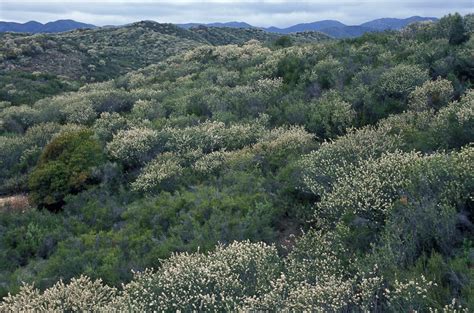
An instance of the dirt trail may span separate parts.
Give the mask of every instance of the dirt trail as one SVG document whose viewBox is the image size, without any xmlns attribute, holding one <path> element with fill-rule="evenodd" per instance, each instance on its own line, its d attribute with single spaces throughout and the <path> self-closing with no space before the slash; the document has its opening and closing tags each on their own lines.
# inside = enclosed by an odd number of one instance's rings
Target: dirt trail
<svg viewBox="0 0 474 313">
<path fill-rule="evenodd" d="M 0 197 L 0 212 L 22 212 L 22 213 L 29 209 L 29 204 L 27 195 L 23 194 L 19 194 L 19 195 L 8 196 L 4 197 Z"/>
</svg>

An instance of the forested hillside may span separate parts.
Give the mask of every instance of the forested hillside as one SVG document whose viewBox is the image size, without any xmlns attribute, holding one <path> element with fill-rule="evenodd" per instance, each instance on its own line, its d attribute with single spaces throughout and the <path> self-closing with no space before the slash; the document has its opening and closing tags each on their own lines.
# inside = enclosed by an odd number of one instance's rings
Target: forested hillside
<svg viewBox="0 0 474 313">
<path fill-rule="evenodd" d="M 8 56 L 4 45 L 2 67 L 14 66 L 25 72 L 43 69 L 42 75 L 67 76 L 72 85 L 49 92 L 23 87 L 11 71 L 0 79 L 25 93 L 24 98 L 3 93 L 0 111 L 0 194 L 12 197 L 0 204 L 0 311 L 203 311 L 267 310 L 347 312 L 468 312 L 474 310 L 474 146 L 474 58 L 473 15 L 444 17 L 437 23 L 414 24 L 400 31 L 368 34 L 356 39 L 332 40 L 313 32 L 282 37 L 254 30 L 197 27 L 187 31 L 158 24 L 27 37 L 3 34 L 2 40 L 13 41 L 20 51 L 22 42 L 57 42 L 54 51 L 72 60 L 87 60 L 76 66 L 66 66 L 63 72 L 51 72 L 41 54 L 51 61 L 47 51 L 28 58 L 23 50 L 16 56 Z M 94 54 L 67 41 L 78 37 Z M 102 31 L 112 32 L 109 43 L 95 37 Z"/>
<path fill-rule="evenodd" d="M 16 33 L 0 33 L 0 101 L 8 101 L 14 104 L 32 104 L 37 100 L 67 91 L 76 91 L 81 86 L 87 83 L 108 80 L 155 63 L 202 45 L 242 44 L 247 41 L 255 39 L 267 45 L 277 44 L 281 35 L 269 33 L 256 29 L 238 29 L 207 27 L 193 28 L 186 30 L 172 24 L 162 24 L 150 21 L 141 21 L 128 26 L 78 30 L 56 34 L 46 34 L 24 35 Z M 329 40 L 328 36 L 315 32 L 305 32 L 285 36 L 286 43 L 297 44 Z"/>
</svg>

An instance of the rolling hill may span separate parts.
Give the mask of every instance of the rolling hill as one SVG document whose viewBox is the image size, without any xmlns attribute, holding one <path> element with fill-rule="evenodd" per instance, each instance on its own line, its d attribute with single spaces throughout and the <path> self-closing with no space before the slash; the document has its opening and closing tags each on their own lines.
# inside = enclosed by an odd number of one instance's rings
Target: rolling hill
<svg viewBox="0 0 474 313">
<path fill-rule="evenodd" d="M 110 79 L 127 72 L 157 63 L 169 57 L 202 45 L 241 44 L 253 39 L 269 44 L 280 38 L 281 34 L 271 33 L 255 28 L 248 29 L 221 27 L 208 27 L 202 26 L 185 29 L 172 24 L 163 24 L 150 21 L 142 21 L 121 27 L 108 27 L 92 29 L 81 29 L 53 34 L 40 34 L 28 35 L 16 33 L 0 33 L 0 74 L 0 101 L 8 101 L 16 104 L 33 102 L 42 96 L 55 94 L 62 91 L 76 90 L 82 84 Z M 329 40 L 325 34 L 307 32 L 289 35 L 294 44 Z"/>
<path fill-rule="evenodd" d="M 474 104 L 473 15 L 463 17 L 457 14 L 444 17 L 439 23 L 422 23 L 401 31 L 376 32 L 356 39 L 319 41 L 327 37 L 317 32 L 298 32 L 283 36 L 257 29 L 241 29 L 199 26 L 188 29 L 146 21 L 120 27 L 28 36 L 16 33 L 0 34 L 3 96 L 12 98 L 19 102 L 0 101 L 0 312 L 195 312 L 313 311 L 318 312 L 473 312 L 474 224 Z M 70 92 L 60 86 L 63 80 L 73 83 Z M 309 40 L 317 44 L 299 44 Z"/>
<path fill-rule="evenodd" d="M 5 43 L 13 53 L 35 43 L 43 49 L 20 55 L 8 65 L 21 67 L 39 56 L 68 59 L 70 66 L 63 60 L 36 59 L 34 65 L 54 69 L 53 63 L 72 68 L 69 74 L 104 74 L 108 66 L 93 68 L 85 65 L 117 64 L 116 70 L 128 72 L 105 82 L 87 84 L 78 90 L 43 98 L 29 105 L 0 104 L 0 299 L 0 312 L 45 311 L 89 312 L 220 311 L 411 312 L 474 312 L 472 280 L 474 155 L 474 105 L 472 46 L 472 19 L 454 15 L 435 25 L 424 24 L 404 32 L 379 32 L 353 40 L 330 40 L 317 44 L 299 45 L 292 34 L 277 44 L 261 42 L 276 35 L 257 30 L 261 40 L 251 40 L 241 45 L 217 45 L 233 33 L 235 43 L 251 33 L 229 28 L 198 27 L 187 30 L 168 24 L 145 22 L 107 30 L 85 30 L 55 35 L 10 36 Z M 125 70 L 149 62 L 155 63 L 138 70 Z M 303 39 L 318 33 L 299 33 Z M 10 81 L 17 91 L 21 90 L 18 82 Z"/>
</svg>

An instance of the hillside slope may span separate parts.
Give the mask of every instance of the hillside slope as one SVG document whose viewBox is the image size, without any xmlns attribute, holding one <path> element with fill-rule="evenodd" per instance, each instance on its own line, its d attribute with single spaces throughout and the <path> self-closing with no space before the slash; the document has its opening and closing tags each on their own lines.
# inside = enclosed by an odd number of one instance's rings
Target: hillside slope
<svg viewBox="0 0 474 313">
<path fill-rule="evenodd" d="M 62 91 L 75 90 L 85 83 L 110 79 L 122 74 L 159 62 L 169 57 L 202 45 L 241 44 L 252 39 L 270 43 L 278 39 L 279 35 L 255 29 L 239 29 L 208 27 L 200 27 L 187 30 L 171 24 L 164 24 L 148 21 L 143 21 L 122 27 L 102 28 L 90 30 L 79 30 L 55 34 L 39 34 L 28 36 L 20 34 L 0 34 L 0 74 L 0 101 L 8 101 L 16 104 L 23 103 L 31 103 L 43 96 L 56 94 Z M 329 39 L 324 34 L 290 35 L 297 42 L 315 42 Z"/>
<path fill-rule="evenodd" d="M 473 242 L 474 228 L 474 89 L 473 30 L 463 25 L 474 25 L 459 15 L 445 17 L 439 24 L 420 24 L 400 32 L 369 33 L 359 38 L 298 45 L 284 38 L 285 45 L 268 45 L 253 39 L 242 45 L 201 45 L 151 65 L 103 82 L 86 84 L 77 91 L 47 97 L 28 105 L 1 104 L 0 111 L 0 201 L 0 311 L 15 312 L 29 308 L 40 311 L 96 311 L 103 312 L 206 311 L 425 312 L 474 312 Z M 173 34 L 174 27 L 162 31 Z"/>
</svg>

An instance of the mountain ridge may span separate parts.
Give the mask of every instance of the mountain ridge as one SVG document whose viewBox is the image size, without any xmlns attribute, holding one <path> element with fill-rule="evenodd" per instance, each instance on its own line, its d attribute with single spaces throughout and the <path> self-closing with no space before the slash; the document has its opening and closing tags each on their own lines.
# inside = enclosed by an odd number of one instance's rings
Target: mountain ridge
<svg viewBox="0 0 474 313">
<path fill-rule="evenodd" d="M 306 23 L 300 23 L 285 28 L 281 28 L 273 26 L 267 27 L 257 27 L 241 21 L 202 23 L 188 23 L 174 24 L 182 28 L 189 29 L 201 26 L 212 27 L 252 29 L 260 29 L 271 33 L 286 34 L 310 31 L 318 31 L 335 38 L 346 38 L 357 37 L 365 33 L 389 30 L 398 30 L 414 22 L 435 21 L 439 19 L 435 17 L 412 16 L 407 18 L 382 18 L 376 19 L 357 25 L 348 25 L 336 20 L 324 20 Z M 30 21 L 25 23 L 7 22 L 0 21 L 0 32 L 49 33 L 68 31 L 76 29 L 93 28 L 98 28 L 95 25 L 83 23 L 72 20 L 58 20 L 44 24 L 34 21 Z"/>
<path fill-rule="evenodd" d="M 239 28 L 259 28 L 272 33 L 286 34 L 309 31 L 318 31 L 335 38 L 348 38 L 361 36 L 365 33 L 389 30 L 398 30 L 414 22 L 435 21 L 439 19 L 435 17 L 412 16 L 407 18 L 382 18 L 376 19 L 357 25 L 348 25 L 336 20 L 324 20 L 306 23 L 300 23 L 284 28 L 272 26 L 266 28 L 262 27 L 256 27 L 244 22 L 214 23 L 199 23 L 177 24 L 179 27 L 190 28 L 200 26 L 214 26 L 214 24 L 219 24 L 219 27 L 238 27 L 235 25 L 243 25 Z"/>
<path fill-rule="evenodd" d="M 74 30 L 77 29 L 90 29 L 97 28 L 97 26 L 90 24 L 79 22 L 69 19 L 62 19 L 43 24 L 39 22 L 35 21 L 29 21 L 25 23 L 9 22 L 4 21 L 0 21 L 0 32 L 9 32 L 32 33 L 54 33 Z"/>
</svg>

